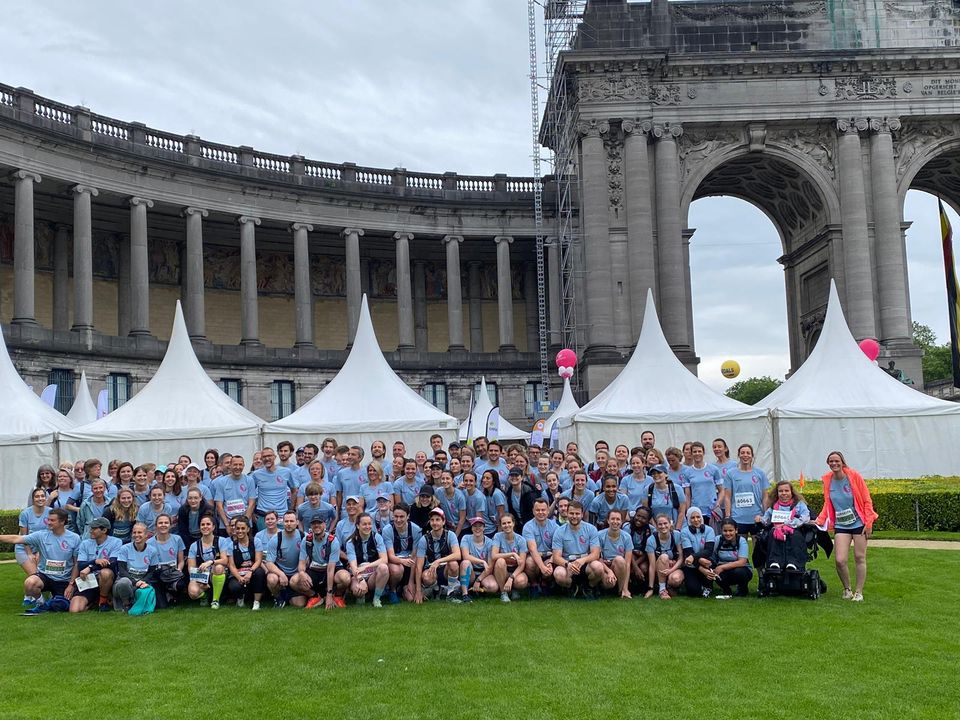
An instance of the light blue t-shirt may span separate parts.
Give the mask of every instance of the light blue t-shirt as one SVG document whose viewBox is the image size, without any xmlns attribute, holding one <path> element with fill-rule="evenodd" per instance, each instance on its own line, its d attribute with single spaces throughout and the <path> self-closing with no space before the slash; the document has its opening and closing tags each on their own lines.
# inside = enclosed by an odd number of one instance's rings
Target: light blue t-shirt
<svg viewBox="0 0 960 720">
<path fill-rule="evenodd" d="M 601 558 L 607 561 L 611 561 L 616 557 L 621 557 L 628 559 L 633 550 L 633 544 L 631 536 L 626 532 L 621 529 L 616 539 L 610 538 L 610 528 L 599 531 L 598 537 L 601 550 Z"/>
<path fill-rule="evenodd" d="M 344 551 L 349 538 L 354 532 L 356 529 L 356 523 L 345 516 L 340 520 L 338 522 L 335 528 L 334 533 Z"/>
<path fill-rule="evenodd" d="M 353 495 L 362 496 L 361 487 L 365 482 L 364 470 L 361 466 L 355 470 L 349 467 L 343 467 L 337 473 L 334 482 L 337 492 L 342 493 L 341 506 L 341 510 L 345 510 L 346 502 L 346 498 Z"/>
<path fill-rule="evenodd" d="M 696 468 L 692 466 L 685 466 L 682 472 L 681 487 L 690 491 L 692 505 L 700 509 L 705 519 L 709 520 L 718 498 L 718 490 L 723 487 L 723 477 L 720 471 L 715 465 L 705 464 L 703 468 Z"/>
<path fill-rule="evenodd" d="M 208 546 L 202 545 L 202 540 L 198 540 L 191 544 L 187 555 L 187 559 L 193 559 L 198 566 L 206 562 L 213 562 L 221 556 L 216 552 L 216 548 L 219 547 L 219 553 L 227 552 L 224 546 L 224 539 L 220 538 L 217 543 L 212 543 Z"/>
<path fill-rule="evenodd" d="M 446 554 L 443 551 L 443 536 L 440 538 L 435 538 L 431 530 L 422 535 L 417 544 L 416 557 L 430 557 L 427 552 L 427 543 L 430 543 L 433 558 L 438 559 Z M 451 551 L 458 546 L 456 535 L 451 531 L 447 530 L 445 537 Z"/>
<path fill-rule="evenodd" d="M 309 531 L 314 517 L 320 517 L 324 522 L 324 527 L 325 531 L 331 530 L 331 525 L 336 515 L 335 507 L 322 500 L 316 508 L 310 505 L 309 501 L 305 501 L 298 506 L 296 511 L 298 519 L 304 532 Z"/>
<path fill-rule="evenodd" d="M 177 510 L 170 505 L 168 501 L 165 500 L 162 510 L 157 510 L 149 503 L 142 505 L 137 512 L 137 518 L 138 522 L 144 523 L 150 533 L 155 532 L 156 526 L 156 520 L 159 515 L 164 514 L 170 515 L 172 520 L 177 519 Z"/>
<path fill-rule="evenodd" d="M 843 480 L 832 479 L 830 485 L 830 497 L 835 513 L 835 529 L 852 530 L 862 527 L 864 522 L 855 509 L 853 491 L 849 480 L 845 476 Z"/>
<path fill-rule="evenodd" d="M 572 488 L 570 491 L 566 491 L 561 494 L 561 497 L 568 498 L 571 502 L 578 501 L 583 505 L 585 515 L 589 510 L 595 497 L 594 493 L 588 489 L 585 489 L 583 495 L 575 497 L 574 498 Z"/>
<path fill-rule="evenodd" d="M 265 561 L 273 563 L 289 576 L 297 572 L 301 548 L 304 541 L 304 536 L 299 530 L 295 530 L 292 536 L 287 536 L 285 532 L 281 531 L 267 543 L 264 544 L 264 557 Z"/>
<path fill-rule="evenodd" d="M 371 533 L 376 550 L 375 555 L 370 552 L 369 543 L 369 539 L 360 539 L 360 554 L 358 558 L 356 543 L 353 538 L 348 541 L 345 548 L 346 555 L 349 562 L 355 562 L 359 565 L 365 563 L 370 563 L 376 561 L 379 557 L 381 553 L 386 553 L 386 548 L 382 536 L 377 533 Z"/>
<path fill-rule="evenodd" d="M 505 554 L 510 553 L 526 554 L 528 550 L 526 542 L 521 534 L 514 532 L 512 539 L 508 539 L 505 532 L 501 531 L 494 534 L 493 543 L 499 553 Z"/>
<path fill-rule="evenodd" d="M 19 527 L 25 528 L 28 534 L 41 531 L 47 529 L 47 521 L 50 511 L 50 507 L 44 507 L 39 516 L 36 515 L 32 505 L 20 511 L 18 522 Z"/>
<path fill-rule="evenodd" d="M 536 545 L 536 551 L 542 555 L 551 553 L 553 538 L 559 527 L 555 520 L 547 518 L 542 526 L 537 523 L 536 519 L 529 520 L 523 527 L 522 534 L 527 541 L 534 541 Z"/>
<path fill-rule="evenodd" d="M 96 541 L 92 538 L 82 540 L 77 552 L 77 560 L 79 564 L 84 565 L 92 563 L 98 560 L 107 560 L 116 561 L 120 549 L 122 548 L 123 544 L 119 539 L 111 536 L 107 536 L 102 544 L 98 545 Z"/>
<path fill-rule="evenodd" d="M 464 551 L 468 553 L 473 557 L 484 561 L 489 562 L 491 551 L 493 547 L 493 540 L 483 535 L 483 540 L 482 544 L 478 545 L 472 534 L 462 537 L 460 541 L 460 546 Z"/>
<path fill-rule="evenodd" d="M 256 509 L 261 514 L 272 510 L 280 514 L 288 510 L 290 490 L 296 488 L 290 468 L 275 465 L 273 472 L 261 467 L 250 475 L 251 480 L 255 483 L 257 496 Z"/>
<path fill-rule="evenodd" d="M 724 480 L 724 488 L 731 493 L 731 515 L 736 522 L 742 524 L 753 524 L 755 516 L 763 514 L 763 496 L 770 484 L 764 472 L 758 468 L 754 468 L 750 471 L 741 471 L 738 466 L 727 471 Z"/>
<path fill-rule="evenodd" d="M 489 469 L 497 471 L 498 476 L 501 484 L 506 483 L 509 471 L 506 461 L 503 457 L 499 457 L 497 464 L 493 465 L 487 460 L 476 460 L 474 469 L 479 480 L 485 470 Z"/>
<path fill-rule="evenodd" d="M 473 517 L 483 516 L 486 506 L 486 499 L 481 491 L 475 489 L 471 495 L 464 490 L 461 490 L 465 499 L 466 516 L 468 521 Z"/>
<path fill-rule="evenodd" d="M 581 522 L 575 530 L 569 523 L 562 525 L 554 535 L 552 543 L 552 550 L 560 550 L 564 559 L 571 561 L 589 554 L 593 548 L 599 548 L 599 534 L 595 526 L 586 522 Z"/>
<path fill-rule="evenodd" d="M 497 508 L 502 507 L 506 513 L 506 498 L 503 492 L 495 488 L 490 496 L 484 495 L 484 508 L 482 514 L 485 522 L 484 527 L 485 534 L 490 535 L 496 532 L 499 524 Z"/>
<path fill-rule="evenodd" d="M 405 476 L 403 476 L 394 481 L 393 485 L 394 489 L 394 494 L 399 496 L 401 500 L 409 506 L 413 506 L 423 482 L 420 478 L 415 477 L 413 483 L 408 483 Z"/>
<path fill-rule="evenodd" d="M 336 498 L 336 492 L 331 483 L 324 482 L 322 483 L 317 483 L 321 488 L 321 500 L 335 506 Z M 306 493 L 307 487 L 314 481 L 309 479 L 308 480 L 300 483 L 297 493 L 299 497 L 304 497 L 306 500 Z"/>
<path fill-rule="evenodd" d="M 372 515 L 377 510 L 377 499 L 381 494 L 388 495 L 392 500 L 393 492 L 393 488 L 392 483 L 386 482 L 381 482 L 374 486 L 365 482 L 361 487 L 360 494 L 364 501 L 364 510 Z"/>
<path fill-rule="evenodd" d="M 595 497 L 591 504 L 589 510 L 595 517 L 598 525 L 606 525 L 607 516 L 611 510 L 620 510 L 627 511 L 629 503 L 627 496 L 618 492 L 612 504 L 608 502 L 605 494 L 600 494 Z M 628 519 L 625 516 L 624 520 Z"/>
<path fill-rule="evenodd" d="M 185 552 L 185 547 L 182 539 L 179 534 L 171 534 L 167 540 L 161 542 L 155 535 L 148 540 L 148 544 L 156 549 L 159 565 L 177 565 L 178 552 Z"/>
<path fill-rule="evenodd" d="M 151 566 L 157 566 L 159 563 L 156 547 L 147 543 L 144 549 L 138 550 L 132 542 L 122 545 L 117 554 L 117 561 L 127 563 L 128 574 L 134 579 L 139 579 L 146 575 Z"/>
<path fill-rule="evenodd" d="M 650 499 L 649 506 L 654 519 L 661 514 L 665 514 L 670 517 L 673 523 L 677 523 L 679 508 L 674 506 L 674 500 L 676 499 L 680 505 L 683 501 L 682 492 L 677 485 L 667 485 L 661 489 L 654 484 L 648 489 L 648 495 Z"/>
<path fill-rule="evenodd" d="M 653 481 L 649 476 L 642 474 L 639 477 L 632 474 L 628 474 L 623 477 L 619 486 L 619 492 L 626 495 L 628 501 L 627 506 L 630 513 L 635 512 L 637 508 L 641 506 L 648 496 L 648 489 Z"/>
<path fill-rule="evenodd" d="M 678 555 L 682 554 L 682 539 L 679 531 L 674 530 L 670 532 L 672 540 L 660 540 L 657 532 L 652 533 L 647 540 L 646 552 L 657 554 L 658 542 L 661 554 L 665 554 L 671 561 L 676 560 Z"/>
<path fill-rule="evenodd" d="M 722 538 L 718 538 L 714 549 L 714 562 L 717 564 L 734 562 L 739 558 L 749 558 L 747 541 L 744 537 L 738 536 L 736 543 L 737 549 L 735 550 L 731 547 L 726 547 L 723 542 Z"/>
<path fill-rule="evenodd" d="M 341 547 L 339 542 L 335 537 L 327 546 L 327 538 L 324 536 L 316 538 L 312 544 L 305 541 L 301 547 L 299 561 L 306 563 L 308 569 L 320 570 L 326 567 L 330 561 L 337 563 L 339 558 Z M 311 552 L 308 558 L 308 545 L 312 545 Z"/>
<path fill-rule="evenodd" d="M 705 545 L 711 543 L 715 543 L 716 537 L 714 530 L 708 525 L 702 525 L 702 532 L 693 532 L 688 524 L 681 532 L 681 543 L 683 548 L 691 550 L 696 555 L 703 556 Z"/>
<path fill-rule="evenodd" d="M 436 494 L 438 506 L 444 512 L 446 521 L 447 527 L 451 529 L 455 528 L 459 520 L 461 511 L 465 516 L 466 506 L 466 499 L 464 493 L 458 489 L 454 489 L 452 498 L 448 497 L 444 490 L 440 489 Z"/>
<path fill-rule="evenodd" d="M 214 482 L 214 499 L 218 502 L 222 502 L 225 515 L 229 518 L 237 517 L 246 513 L 248 502 L 257 499 L 257 490 L 255 481 L 246 474 L 235 480 L 232 475 L 218 477 Z"/>
<path fill-rule="evenodd" d="M 403 532 L 399 532 L 393 524 L 385 525 L 382 531 L 382 536 L 385 547 L 393 548 L 394 552 L 397 557 L 412 557 L 422 534 L 421 530 L 418 525 L 412 522 L 408 521 L 407 526 Z"/>
</svg>

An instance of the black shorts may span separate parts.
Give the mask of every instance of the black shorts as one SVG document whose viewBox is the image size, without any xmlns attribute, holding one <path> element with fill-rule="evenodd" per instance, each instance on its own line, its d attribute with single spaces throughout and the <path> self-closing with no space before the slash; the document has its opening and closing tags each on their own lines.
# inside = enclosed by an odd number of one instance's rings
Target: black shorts
<svg viewBox="0 0 960 720">
<path fill-rule="evenodd" d="M 865 529 L 862 525 L 858 528 L 846 529 L 834 528 L 835 535 L 841 534 L 856 535 L 863 535 Z"/>
<path fill-rule="evenodd" d="M 762 525 L 759 523 L 737 523 L 737 529 L 738 535 L 743 536 L 751 535 L 754 536 L 759 535 L 762 529 Z"/>
<path fill-rule="evenodd" d="M 40 578 L 43 584 L 42 591 L 49 592 L 53 595 L 64 595 L 66 590 L 69 585 L 69 580 L 57 580 L 50 577 L 39 571 L 36 575 Z"/>
<path fill-rule="evenodd" d="M 410 581 L 412 573 L 414 569 L 412 566 L 403 566 L 403 572 L 401 577 L 397 585 L 398 588 L 402 588 L 407 586 Z"/>
<path fill-rule="evenodd" d="M 101 596 L 99 587 L 98 587 L 85 590 L 78 593 L 80 597 L 86 598 L 89 607 L 96 607 L 99 603 L 99 599 Z"/>
<path fill-rule="evenodd" d="M 312 587 L 314 591 L 323 597 L 327 592 L 327 568 L 320 569 L 308 568 L 307 570 L 307 574 L 311 581 Z"/>
</svg>

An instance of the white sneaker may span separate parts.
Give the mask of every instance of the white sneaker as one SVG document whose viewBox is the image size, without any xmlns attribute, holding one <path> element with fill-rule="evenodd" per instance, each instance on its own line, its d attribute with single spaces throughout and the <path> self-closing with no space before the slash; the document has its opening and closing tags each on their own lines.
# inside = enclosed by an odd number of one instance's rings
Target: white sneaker
<svg viewBox="0 0 960 720">
<path fill-rule="evenodd" d="M 210 604 L 210 608 L 213 610 L 217 610 L 221 607 L 219 601 L 212 601 Z"/>
<path fill-rule="evenodd" d="M 732 598 L 732 596 L 730 595 L 717 595 L 716 594 L 715 599 L 720 600 L 728 600 Z"/>
<path fill-rule="evenodd" d="M 375 608 L 380 608 L 382 607 L 382 603 L 380 598 L 375 596 L 372 602 L 372 606 Z"/>
<path fill-rule="evenodd" d="M 505 592 L 501 592 L 500 597 L 501 602 L 506 603 L 512 602 L 511 601 L 510 596 Z"/>
<path fill-rule="evenodd" d="M 797 567 L 795 564 L 791 563 L 786 566 L 786 570 L 789 572 L 795 572 L 797 571 Z"/>
<path fill-rule="evenodd" d="M 245 601 L 242 597 L 236 601 L 236 606 L 239 608 L 244 608 L 245 606 Z M 255 601 L 255 604 L 258 605 L 259 603 Z"/>
<path fill-rule="evenodd" d="M 841 596 L 842 600 L 853 600 L 854 594 L 849 588 L 845 588 Z"/>
<path fill-rule="evenodd" d="M 864 598 L 861 592 L 854 592 L 851 598 L 852 602 L 863 602 Z"/>
<path fill-rule="evenodd" d="M 260 601 L 259 601 L 254 600 L 252 604 L 251 610 L 256 611 L 260 610 Z M 241 599 L 240 603 L 244 602 Z M 241 603 L 240 607 L 244 606 Z"/>
<path fill-rule="evenodd" d="M 706 588 L 705 587 L 702 591 L 702 596 L 705 598 L 709 598 L 711 594 L 711 590 Z"/>
</svg>

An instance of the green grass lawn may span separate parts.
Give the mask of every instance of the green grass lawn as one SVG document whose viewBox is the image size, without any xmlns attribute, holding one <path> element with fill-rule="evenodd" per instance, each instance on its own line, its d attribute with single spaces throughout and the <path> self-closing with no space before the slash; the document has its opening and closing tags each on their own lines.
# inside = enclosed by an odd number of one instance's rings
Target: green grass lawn
<svg viewBox="0 0 960 720">
<path fill-rule="evenodd" d="M 113 614 L 18 616 L 22 573 L 16 565 L 0 565 L 0 632 L 4 670 L 0 675 L 0 718 L 83 717 L 188 718 L 231 717 L 507 718 L 694 716 L 700 718 L 938 718 L 957 717 L 960 608 L 956 600 L 960 552 L 871 549 L 865 603 L 841 602 L 832 560 L 817 560 L 830 589 L 819 601 L 796 599 L 582 601 L 553 599 L 502 604 L 492 599 L 461 607 L 445 604 L 319 611 L 184 608 L 136 618 Z"/>
</svg>

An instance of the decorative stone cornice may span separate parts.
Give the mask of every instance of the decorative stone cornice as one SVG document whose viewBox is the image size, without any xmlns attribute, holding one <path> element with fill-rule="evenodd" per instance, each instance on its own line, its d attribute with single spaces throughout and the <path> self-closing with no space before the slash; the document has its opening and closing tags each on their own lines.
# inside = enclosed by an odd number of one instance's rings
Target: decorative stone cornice
<svg viewBox="0 0 960 720">
<path fill-rule="evenodd" d="M 609 132 L 610 128 L 609 122 L 604 120 L 599 121 L 595 120 L 580 121 L 577 125 L 577 130 L 580 136 L 591 138 L 599 138 L 601 135 Z"/>
<path fill-rule="evenodd" d="M 901 121 L 895 117 L 885 117 L 883 118 L 869 118 L 869 128 L 872 132 L 884 134 L 888 134 L 901 130 Z"/>
<path fill-rule="evenodd" d="M 651 120 L 647 119 L 627 119 L 622 121 L 621 128 L 626 135 L 647 135 L 651 133 L 653 128 L 653 124 Z"/>
<path fill-rule="evenodd" d="M 128 204 L 132 207 L 137 207 L 142 206 L 148 209 L 152 208 L 154 205 L 154 201 L 137 196 L 133 196 L 128 199 Z"/>
<path fill-rule="evenodd" d="M 40 175 L 34 172 L 20 169 L 14 171 L 9 174 L 9 179 L 16 181 L 32 179 L 36 183 L 40 183 L 42 179 Z"/>
<path fill-rule="evenodd" d="M 71 190 L 74 194 L 79 194 L 86 193 L 93 197 L 97 197 L 99 194 L 99 189 L 92 187 L 78 184 L 72 187 Z"/>
<path fill-rule="evenodd" d="M 860 118 L 838 118 L 836 121 L 837 130 L 841 133 L 846 134 L 858 134 L 865 131 L 870 127 L 867 118 Z"/>
<path fill-rule="evenodd" d="M 243 215 L 237 218 L 237 223 L 242 226 L 243 225 L 252 224 L 253 226 L 257 226 L 261 225 L 261 219 L 257 217 Z"/>
<path fill-rule="evenodd" d="M 659 140 L 671 139 L 675 140 L 683 135 L 683 128 L 681 124 L 677 123 L 654 123 L 652 129 L 653 136 Z"/>
</svg>

